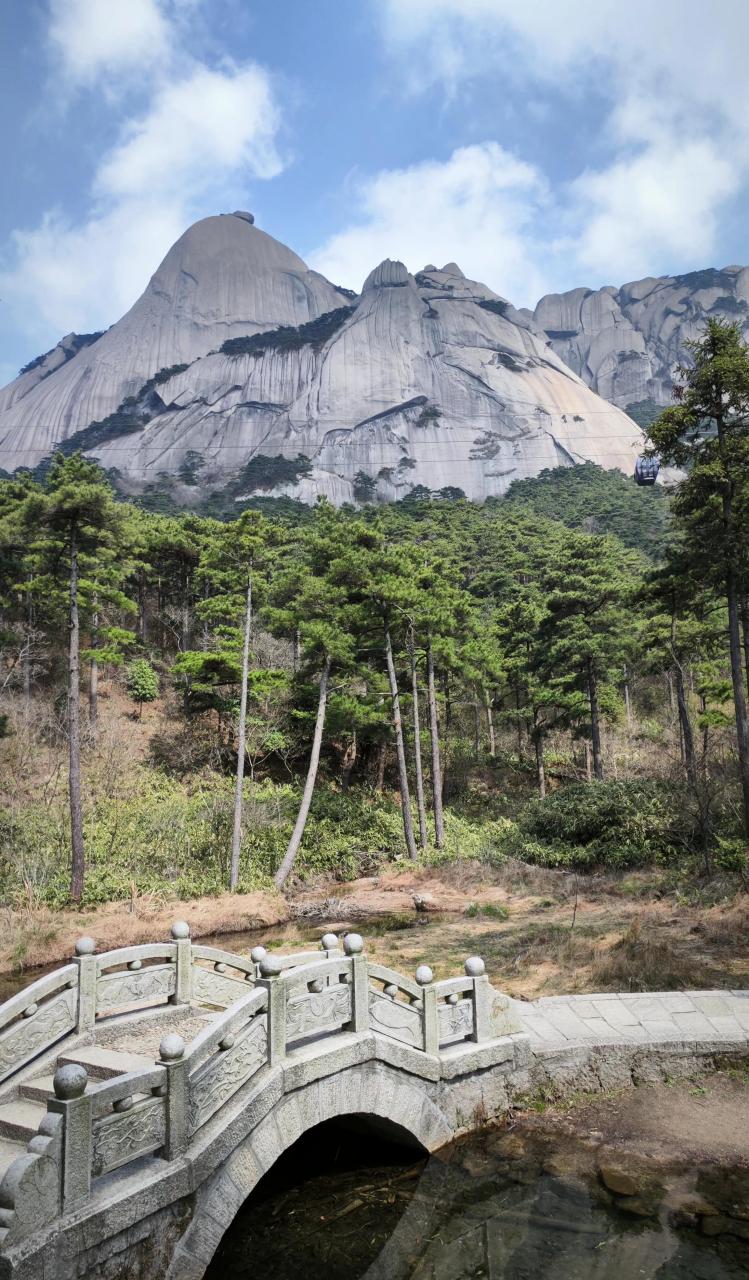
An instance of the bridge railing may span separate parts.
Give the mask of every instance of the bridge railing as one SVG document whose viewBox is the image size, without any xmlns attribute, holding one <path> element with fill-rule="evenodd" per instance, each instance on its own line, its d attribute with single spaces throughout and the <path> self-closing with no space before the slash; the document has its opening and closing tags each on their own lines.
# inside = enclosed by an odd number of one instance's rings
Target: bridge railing
<svg viewBox="0 0 749 1280">
<path fill-rule="evenodd" d="M 188 927 L 180 922 L 172 927 L 172 941 L 116 950 L 96 955 L 89 939 L 79 941 L 75 963 L 41 979 L 0 1007 L 0 1051 L 28 1062 L 45 1038 L 88 1027 L 126 1006 L 137 1011 L 154 1003 L 197 1001 L 227 1007 L 188 1045 L 174 1032 L 164 1035 L 154 1066 L 91 1084 L 84 1066 L 72 1062 L 57 1069 L 47 1113 L 27 1152 L 12 1164 L 0 1188 L 0 1231 L 18 1234 L 28 1206 L 16 1215 L 13 1209 L 25 1195 L 34 1197 L 34 1164 L 43 1151 L 58 1170 L 57 1212 L 73 1208 L 90 1195 L 92 1181 L 154 1153 L 173 1160 L 188 1148 L 195 1135 L 261 1070 L 276 1067 L 303 1044 L 369 1030 L 433 1057 L 465 1040 L 479 1043 L 517 1030 L 508 999 L 490 987 L 481 958 L 467 959 L 463 976 L 435 982 L 430 967 L 419 964 L 413 979 L 365 957 L 360 935 L 348 933 L 341 948 L 335 935 L 324 935 L 320 950 L 285 955 L 256 948 L 248 959 L 220 949 L 191 944 Z M 44 1009 L 48 1011 L 31 1039 L 26 1030 Z"/>
<path fill-rule="evenodd" d="M 268 995 L 266 989 L 259 987 L 246 994 L 215 1023 L 209 1026 L 193 1040 L 185 1052 L 170 1067 L 169 1093 L 171 1110 L 181 1107 L 184 1113 L 178 1120 L 180 1140 L 187 1144 L 194 1134 L 259 1070 L 268 1063 Z M 161 1053 L 176 1052 L 180 1045 L 170 1046 L 162 1042 Z M 173 1096 L 177 1072 L 181 1072 L 178 1097 Z M 168 1154 L 176 1154 L 173 1134 Z"/>
<path fill-rule="evenodd" d="M 76 964 L 72 963 L 37 980 L 0 1005 L 0 1081 L 6 1080 L 47 1048 L 77 1028 L 79 999 L 78 984 L 79 975 Z"/>
<path fill-rule="evenodd" d="M 72 1033 L 89 1034 L 101 1020 L 124 1012 L 131 1013 L 172 1004 L 198 1003 L 216 1008 L 229 1008 L 246 994 L 248 984 L 254 986 L 261 974 L 261 962 L 267 959 L 279 973 L 320 960 L 320 951 L 306 950 L 288 953 L 270 953 L 263 947 L 255 947 L 249 958 L 215 947 L 192 943 L 188 924 L 178 921 L 172 927 L 169 942 L 140 944 L 97 953 L 95 939 L 80 937 L 71 963 L 39 979 L 0 1005 L 0 1083 L 6 1081 L 37 1057 L 53 1048 L 61 1040 Z M 327 933 L 320 944 L 327 958 L 340 954 L 338 937 Z"/>
<path fill-rule="evenodd" d="M 467 1040 L 475 1042 L 490 1039 L 497 1033 L 492 1024 L 492 1012 L 495 995 L 486 977 L 484 962 L 478 957 L 470 957 L 465 964 L 466 976 L 434 982 L 432 969 L 425 963 L 417 967 L 414 981 L 385 966 L 370 962 L 368 968 L 370 983 L 370 1023 L 378 1033 L 430 1054 L 437 1054 L 441 1049 Z"/>
</svg>

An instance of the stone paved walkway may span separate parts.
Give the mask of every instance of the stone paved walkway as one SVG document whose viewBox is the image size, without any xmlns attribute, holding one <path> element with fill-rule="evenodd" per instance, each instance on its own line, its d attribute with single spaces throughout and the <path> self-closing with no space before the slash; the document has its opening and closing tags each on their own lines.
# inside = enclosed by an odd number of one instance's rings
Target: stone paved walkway
<svg viewBox="0 0 749 1280">
<path fill-rule="evenodd" d="M 661 993 L 599 994 L 542 998 L 532 1003 L 515 1001 L 514 1006 L 531 1038 L 531 1047 L 535 1055 L 573 1045 L 655 1044 L 671 1041 L 746 1043 L 749 1038 L 749 991 L 702 991 Z"/>
</svg>

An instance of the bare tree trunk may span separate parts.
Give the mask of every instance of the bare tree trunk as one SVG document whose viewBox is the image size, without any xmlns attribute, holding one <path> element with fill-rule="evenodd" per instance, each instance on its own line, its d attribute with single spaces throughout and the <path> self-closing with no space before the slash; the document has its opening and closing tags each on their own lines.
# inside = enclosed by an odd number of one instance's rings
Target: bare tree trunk
<svg viewBox="0 0 749 1280">
<path fill-rule="evenodd" d="M 739 763 L 743 802 L 743 816 L 744 834 L 749 839 L 749 723 L 742 657 L 738 581 L 732 540 L 735 536 L 733 521 L 733 482 L 722 495 L 722 509 L 723 525 L 726 537 L 725 583 L 729 628 L 729 644 Z M 717 435 L 721 451 L 724 443 L 724 424 L 720 414 L 716 419 Z"/>
<path fill-rule="evenodd" d="M 743 635 L 744 657 L 745 668 L 747 683 L 749 686 L 749 596 L 743 594 L 741 598 L 741 618 Z"/>
<path fill-rule="evenodd" d="M 98 662 L 95 655 L 90 660 L 89 677 L 88 704 L 88 717 L 91 728 L 95 730 L 98 722 Z M 99 632 L 99 616 L 95 596 L 94 601 L 94 610 L 91 629 L 91 648 L 94 654 L 98 648 Z"/>
<path fill-rule="evenodd" d="M 326 655 L 320 681 L 318 707 L 310 759 L 303 795 L 293 832 L 283 859 L 275 877 L 275 886 L 281 889 L 292 869 L 300 847 L 310 808 L 318 769 L 327 704 L 329 679 L 332 662 L 330 655 Z"/>
<path fill-rule="evenodd" d="M 726 590 L 729 626 L 729 643 L 739 762 L 743 800 L 744 834 L 749 837 L 749 719 L 747 715 L 747 705 L 741 647 L 741 641 L 738 604 L 734 570 L 729 564 L 726 576 Z"/>
<path fill-rule="evenodd" d="M 474 717 L 474 753 L 477 764 L 480 762 L 481 754 L 481 724 L 480 705 L 477 693 L 473 703 Z"/>
<path fill-rule="evenodd" d="M 687 782 L 697 809 L 699 835 L 705 872 L 708 876 L 712 874 L 712 861 L 710 849 L 709 799 L 706 789 L 700 789 L 697 762 L 692 725 L 690 716 L 683 670 L 681 665 L 675 658 L 674 673 L 684 763 Z M 672 634 L 675 629 L 674 619 Z"/>
<path fill-rule="evenodd" d="M 408 644 L 411 671 L 412 691 L 412 706 L 414 741 L 415 774 L 419 828 L 419 844 L 422 849 L 427 848 L 428 838 L 423 779 L 418 680 L 415 652 L 414 636 L 410 633 Z"/>
<path fill-rule="evenodd" d="M 536 708 L 534 708 L 533 718 L 534 720 L 534 743 L 536 763 L 537 784 L 540 797 L 543 799 L 546 795 L 546 782 L 544 756 L 544 739 Z"/>
<path fill-rule="evenodd" d="M 696 793 L 697 785 L 697 771 L 693 731 L 688 706 L 683 671 L 680 663 L 676 661 L 674 667 L 674 674 L 680 729 L 683 760 L 689 785 Z"/>
<path fill-rule="evenodd" d="M 241 685 L 238 733 L 236 778 L 230 872 L 230 891 L 235 892 L 238 886 L 242 832 L 243 788 L 245 768 L 246 740 L 246 723 L 250 644 L 252 624 L 252 577 L 250 572 L 247 583 L 243 641 Z"/>
<path fill-rule="evenodd" d="M 702 768 L 704 774 L 707 778 L 708 768 L 709 730 L 709 724 L 707 718 L 707 699 L 703 692 L 700 696 L 700 707 L 703 721 L 702 736 Z"/>
<path fill-rule="evenodd" d="M 409 857 L 415 860 L 418 856 L 414 835 L 410 804 L 410 796 L 407 773 L 404 741 L 398 689 L 389 628 L 386 624 L 384 631 L 384 648 L 391 696 L 393 727 L 394 731 L 405 842 Z"/>
<path fill-rule="evenodd" d="M 30 589 L 26 592 L 25 611 L 25 628 L 22 652 L 22 671 L 24 716 L 28 719 L 31 703 L 31 657 L 33 624 L 32 601 Z"/>
<path fill-rule="evenodd" d="M 519 687 L 516 682 L 514 693 L 515 697 L 516 715 L 516 726 L 518 750 L 518 759 L 521 764 L 524 760 L 524 751 L 522 725 L 522 719 L 520 713 L 520 702 Z"/>
<path fill-rule="evenodd" d="M 22 655 L 22 685 L 23 693 L 24 713 L 27 718 L 30 709 L 31 691 L 31 666 L 30 655 L 31 645 L 30 634 L 27 632 L 23 642 Z"/>
<path fill-rule="evenodd" d="M 207 617 L 202 620 L 200 648 L 202 652 L 208 652 L 211 647 L 211 634 L 210 627 Z M 203 586 L 203 599 L 206 600 L 209 598 L 210 590 L 210 585 L 207 579 Z"/>
<path fill-rule="evenodd" d="M 585 759 L 586 777 L 588 782 L 591 783 L 593 779 L 592 760 L 592 756 L 590 743 L 586 737 L 584 745 L 585 749 Z"/>
<path fill-rule="evenodd" d="M 627 667 L 625 663 L 624 670 L 624 681 L 623 688 L 627 727 L 628 732 L 631 733 L 632 729 L 632 712 L 630 690 Z"/>
<path fill-rule="evenodd" d="M 431 751 L 431 776 L 435 830 L 435 845 L 440 850 L 444 843 L 444 828 L 442 798 L 442 783 L 439 738 L 439 727 L 436 697 L 433 655 L 430 642 L 427 648 L 428 704 Z"/>
<path fill-rule="evenodd" d="M 80 902 L 84 887 L 85 861 L 82 821 L 79 705 L 80 689 L 80 631 L 78 601 L 78 558 L 77 535 L 74 527 L 71 532 L 69 597 L 68 698 L 69 774 L 69 798 L 71 822 L 71 878 L 70 897 L 75 902 Z"/>
<path fill-rule="evenodd" d="M 676 720 L 676 709 L 675 696 L 672 675 L 670 671 L 668 671 L 665 676 L 669 698 L 669 705 L 671 714 L 672 722 Z"/>
<path fill-rule="evenodd" d="M 489 751 L 490 757 L 493 761 L 496 756 L 496 740 L 493 717 L 492 701 L 488 689 L 484 688 L 484 696 L 487 719 L 489 743 Z"/>
<path fill-rule="evenodd" d="M 138 638 L 141 644 L 145 645 L 147 638 L 146 603 L 146 591 L 145 576 L 142 570 L 138 576 L 138 586 L 137 590 L 138 600 L 137 631 Z"/>
<path fill-rule="evenodd" d="M 588 662 L 588 680 L 591 717 L 591 741 L 593 756 L 593 769 L 596 780 L 602 781 L 604 777 L 600 727 L 600 716 L 598 700 L 597 682 L 592 663 Z"/>
<path fill-rule="evenodd" d="M 450 695 L 449 677 L 444 673 L 442 679 L 443 693 L 445 704 L 444 729 L 444 743 L 442 759 L 442 797 L 443 805 L 447 803 L 449 791 L 449 781 L 450 757 L 449 753 L 450 739 L 450 731 L 452 719 L 452 705 Z"/>
<path fill-rule="evenodd" d="M 296 673 L 300 665 L 301 645 L 300 631 L 297 628 L 294 633 L 293 648 L 293 672 Z"/>
<path fill-rule="evenodd" d="M 182 652 L 186 652 L 191 648 L 192 628 L 192 613 L 190 595 L 190 575 L 189 571 L 185 571 L 183 582 L 183 589 L 181 615 L 181 638 L 180 640 Z"/>
</svg>

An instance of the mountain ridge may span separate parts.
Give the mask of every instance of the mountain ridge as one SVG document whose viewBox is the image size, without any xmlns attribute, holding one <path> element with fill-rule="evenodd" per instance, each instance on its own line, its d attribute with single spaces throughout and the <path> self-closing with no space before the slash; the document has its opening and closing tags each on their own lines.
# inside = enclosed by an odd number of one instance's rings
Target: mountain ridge
<svg viewBox="0 0 749 1280">
<path fill-rule="evenodd" d="M 521 314 L 545 333 L 553 349 L 597 394 L 631 414 L 643 426 L 663 407 L 670 404 L 674 365 L 684 358 L 686 342 L 700 337 L 708 317 L 715 316 L 739 322 L 745 337 L 749 339 L 749 268 L 733 265 L 722 268 L 709 268 L 673 276 L 647 277 L 619 287 L 605 286 L 596 290 L 583 288 L 543 296 L 532 310 L 523 310 Z"/>
<path fill-rule="evenodd" d="M 195 504 L 209 491 L 236 490 L 253 460 L 262 459 L 263 492 L 309 501 L 322 492 L 334 502 L 396 499 L 419 487 L 460 491 L 477 500 L 501 495 L 512 481 L 554 466 L 589 461 L 630 472 L 642 440 L 638 427 L 617 408 L 604 402 L 562 361 L 536 323 L 480 282 L 468 280 L 455 262 L 411 274 L 402 263 L 387 258 L 370 272 L 359 296 L 333 285 L 285 246 L 254 225 L 251 214 L 239 211 L 194 223 L 172 247 L 131 310 L 94 341 L 72 353 L 42 358 L 57 365 L 31 386 L 18 379 L 0 394 L 0 457 L 17 466 L 38 464 L 56 447 L 84 449 L 112 471 L 123 491 L 137 494 L 158 483 L 180 503 Z"/>
</svg>

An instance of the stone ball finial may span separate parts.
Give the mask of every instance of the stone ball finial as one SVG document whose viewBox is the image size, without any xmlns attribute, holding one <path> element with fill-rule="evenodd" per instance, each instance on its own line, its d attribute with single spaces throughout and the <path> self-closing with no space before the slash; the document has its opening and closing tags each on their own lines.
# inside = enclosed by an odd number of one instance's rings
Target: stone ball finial
<svg viewBox="0 0 749 1280">
<path fill-rule="evenodd" d="M 76 956 L 84 956 L 94 954 L 96 950 L 96 943 L 94 939 L 88 936 L 82 936 L 75 942 L 75 952 Z"/>
<path fill-rule="evenodd" d="M 423 987 L 429 984 L 433 981 L 433 971 L 427 964 L 422 964 L 417 967 L 415 974 L 416 982 Z"/>
<path fill-rule="evenodd" d="M 364 947 L 364 943 L 362 937 L 357 933 L 348 933 L 343 940 L 343 944 L 344 952 L 349 956 L 361 953 Z"/>
<path fill-rule="evenodd" d="M 176 941 L 186 939 L 190 937 L 190 926 L 186 921 L 178 920 L 173 923 L 170 931 L 172 939 Z"/>
<path fill-rule="evenodd" d="M 162 1061 L 167 1062 L 172 1062 L 177 1061 L 182 1058 L 185 1050 L 185 1043 L 181 1036 L 175 1033 L 168 1033 L 161 1041 L 159 1047 L 159 1056 Z"/>
<path fill-rule="evenodd" d="M 250 953 L 250 958 L 253 963 L 258 965 L 267 954 L 267 949 L 260 945 L 253 947 Z"/>
<path fill-rule="evenodd" d="M 53 1079 L 53 1086 L 55 1097 L 59 1100 L 69 1101 L 80 1097 L 84 1094 L 88 1081 L 88 1075 L 85 1067 L 80 1064 L 71 1063 L 62 1066 L 56 1070 Z"/>
<path fill-rule="evenodd" d="M 482 958 L 477 956 L 473 956 L 466 959 L 464 967 L 466 974 L 470 977 L 475 977 L 484 975 L 486 971 L 486 967 Z"/>
<path fill-rule="evenodd" d="M 331 932 L 327 932 L 322 937 L 320 943 L 321 949 L 328 950 L 336 949 L 338 945 L 338 939 L 337 935 Z"/>
</svg>

